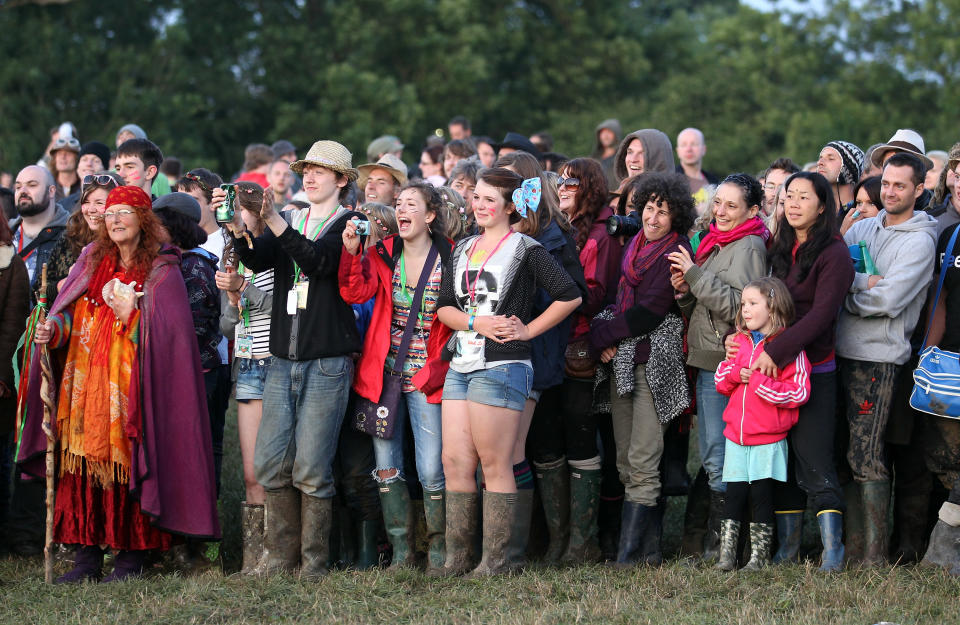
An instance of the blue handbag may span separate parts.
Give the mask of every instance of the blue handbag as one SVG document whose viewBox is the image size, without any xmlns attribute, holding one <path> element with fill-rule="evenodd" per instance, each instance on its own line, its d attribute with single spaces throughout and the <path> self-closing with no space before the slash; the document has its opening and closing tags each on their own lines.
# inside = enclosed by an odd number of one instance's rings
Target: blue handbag
<svg viewBox="0 0 960 625">
<path fill-rule="evenodd" d="M 946 253 L 942 261 L 934 308 L 931 313 L 920 354 L 918 365 L 913 374 L 914 385 L 909 402 L 910 406 L 916 410 L 941 417 L 960 419 L 960 354 L 940 349 L 936 346 L 926 346 L 935 310 L 938 305 L 947 267 L 953 263 L 953 250 L 960 229 L 959 225 L 954 231 L 946 248 Z"/>
</svg>

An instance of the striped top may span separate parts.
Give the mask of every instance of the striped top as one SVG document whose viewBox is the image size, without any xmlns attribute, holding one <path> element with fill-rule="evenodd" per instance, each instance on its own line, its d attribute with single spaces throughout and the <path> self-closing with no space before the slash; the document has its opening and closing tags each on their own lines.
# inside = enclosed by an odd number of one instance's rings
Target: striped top
<svg viewBox="0 0 960 625">
<path fill-rule="evenodd" d="M 441 281 L 441 263 L 438 257 L 423 292 L 423 302 L 418 316 L 417 325 L 410 342 L 409 350 L 403 366 L 402 391 L 407 392 L 419 391 L 412 383 L 412 377 L 425 365 L 427 355 L 426 344 L 436 313 Z M 408 286 L 405 293 L 400 281 L 400 264 L 398 260 L 394 270 L 392 284 L 393 313 L 391 325 L 391 344 L 384 366 L 386 372 L 393 369 L 409 314 L 416 288 Z"/>
<path fill-rule="evenodd" d="M 271 322 L 271 309 L 249 310 L 249 325 L 246 329 L 253 337 L 252 355 L 256 358 L 270 357 L 269 343 Z M 249 280 L 252 286 L 265 293 L 272 294 L 274 286 L 273 269 L 255 274 L 248 269 L 243 268 L 241 274 Z M 236 327 L 237 334 L 244 331 L 244 322 L 242 313 L 240 320 Z M 245 296 L 241 302 L 245 308 L 249 302 Z"/>
</svg>

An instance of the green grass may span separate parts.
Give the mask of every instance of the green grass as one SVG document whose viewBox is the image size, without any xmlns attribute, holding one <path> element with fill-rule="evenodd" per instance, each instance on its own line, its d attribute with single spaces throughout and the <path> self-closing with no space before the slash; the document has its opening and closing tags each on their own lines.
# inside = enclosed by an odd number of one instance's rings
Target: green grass
<svg viewBox="0 0 960 625">
<path fill-rule="evenodd" d="M 834 575 L 820 575 L 812 564 L 778 567 L 754 573 L 725 574 L 669 561 L 663 568 L 617 571 L 601 566 L 566 569 L 530 568 L 521 576 L 475 581 L 454 579 L 432 580 L 413 570 L 398 573 L 337 571 L 316 584 L 285 576 L 262 580 L 210 573 L 188 578 L 168 574 L 114 585 L 47 586 L 42 583 L 42 561 L 12 558 L 0 561 L 0 624 L 143 623 L 431 623 L 653 623 L 659 625 L 722 623 L 764 624 L 769 623 L 960 623 L 960 581 L 938 571 L 900 566 L 875 570 L 850 570 Z M 224 551 L 227 571 L 236 570 L 239 551 L 239 502 L 242 492 L 234 417 L 229 418 L 221 515 L 224 526 Z M 683 500 L 675 497 L 670 504 L 665 542 L 668 550 L 677 543 Z"/>
</svg>

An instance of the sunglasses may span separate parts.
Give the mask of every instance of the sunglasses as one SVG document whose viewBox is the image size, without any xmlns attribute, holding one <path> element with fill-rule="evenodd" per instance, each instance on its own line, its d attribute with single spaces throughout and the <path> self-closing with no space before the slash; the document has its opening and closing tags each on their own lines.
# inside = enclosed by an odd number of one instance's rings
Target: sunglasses
<svg viewBox="0 0 960 625">
<path fill-rule="evenodd" d="M 95 185 L 112 188 L 119 186 L 119 184 L 116 179 L 109 175 L 105 174 L 89 174 L 84 176 L 81 182 L 82 186 L 84 189 L 90 185 L 97 184 Z"/>
<path fill-rule="evenodd" d="M 51 152 L 67 147 L 78 152 L 80 151 L 80 145 L 79 141 L 75 138 L 68 139 L 58 138 L 51 149 Z"/>
<path fill-rule="evenodd" d="M 577 187 L 580 185 L 580 181 L 578 178 L 570 177 L 566 178 L 560 177 L 557 180 L 557 188 L 564 186 L 571 187 Z"/>
</svg>

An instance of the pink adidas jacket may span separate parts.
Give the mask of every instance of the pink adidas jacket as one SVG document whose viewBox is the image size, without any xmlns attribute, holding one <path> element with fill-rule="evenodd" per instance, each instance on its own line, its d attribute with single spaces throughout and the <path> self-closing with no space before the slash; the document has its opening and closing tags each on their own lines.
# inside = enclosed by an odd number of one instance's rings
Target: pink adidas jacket
<svg viewBox="0 0 960 625">
<path fill-rule="evenodd" d="M 733 336 L 739 345 L 739 350 L 733 359 L 727 359 L 720 363 L 715 375 L 716 390 L 731 397 L 722 417 L 726 424 L 724 435 L 737 444 L 750 446 L 772 443 L 783 439 L 798 420 L 798 408 L 809 400 L 810 386 L 810 362 L 802 350 L 794 361 L 781 370 L 778 379 L 767 377 L 758 371 L 754 371 L 748 384 L 742 384 L 740 377 L 741 368 L 750 368 L 762 352 L 766 338 L 755 344 L 750 334 L 739 332 Z"/>
</svg>

